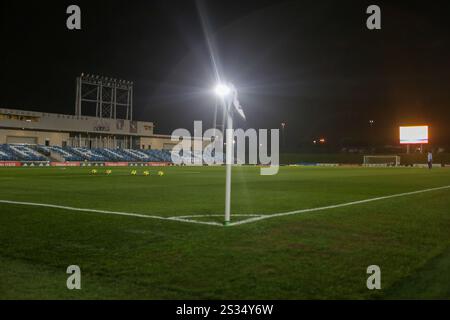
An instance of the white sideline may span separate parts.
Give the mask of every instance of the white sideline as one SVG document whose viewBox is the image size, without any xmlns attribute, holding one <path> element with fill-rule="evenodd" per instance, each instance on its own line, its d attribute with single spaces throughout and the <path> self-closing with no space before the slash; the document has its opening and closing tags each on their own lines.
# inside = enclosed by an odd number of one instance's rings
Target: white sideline
<svg viewBox="0 0 450 320">
<path fill-rule="evenodd" d="M 223 224 L 216 222 L 201 221 L 189 219 L 189 218 L 212 217 L 220 217 L 223 215 L 201 215 L 179 216 L 166 217 L 124 212 L 111 211 L 94 209 L 70 207 L 50 204 L 27 202 L 4 200 L 0 200 L 0 203 L 18 205 L 32 206 L 52 208 L 61 209 L 71 211 L 101 213 L 115 215 L 136 217 L 140 218 L 164 220 L 207 225 L 219 226 L 223 226 Z M 236 214 L 233 216 L 247 216 L 252 218 L 236 222 L 232 222 L 227 226 L 234 226 L 251 223 L 267 219 L 309 212 L 319 211 L 343 207 L 376 201 L 393 198 L 441 190 L 450 188 L 450 185 L 440 187 L 425 189 L 379 197 L 356 201 L 321 207 L 297 210 L 288 212 L 278 213 L 268 215 L 246 214 Z"/>
</svg>

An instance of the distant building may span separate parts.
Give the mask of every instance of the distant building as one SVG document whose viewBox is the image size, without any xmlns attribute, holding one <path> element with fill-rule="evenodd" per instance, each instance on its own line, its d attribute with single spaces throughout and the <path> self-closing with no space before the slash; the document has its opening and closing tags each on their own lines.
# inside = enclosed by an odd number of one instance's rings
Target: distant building
<svg viewBox="0 0 450 320">
<path fill-rule="evenodd" d="M 70 147 L 103 148 L 142 149 L 171 150 L 176 143 L 171 141 L 170 135 L 159 135 L 154 133 L 154 124 L 150 122 L 84 116 L 80 116 L 0 108 L 0 144 L 22 144 Z"/>
</svg>

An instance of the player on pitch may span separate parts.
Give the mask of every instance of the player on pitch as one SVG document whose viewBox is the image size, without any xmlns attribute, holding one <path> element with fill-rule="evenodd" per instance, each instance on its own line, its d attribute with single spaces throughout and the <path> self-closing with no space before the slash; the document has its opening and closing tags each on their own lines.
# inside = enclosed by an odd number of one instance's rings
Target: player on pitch
<svg viewBox="0 0 450 320">
<path fill-rule="evenodd" d="M 429 153 L 428 151 L 427 162 L 428 160 L 428 165 L 429 169 L 432 169 L 433 156 L 431 150 Z"/>
</svg>

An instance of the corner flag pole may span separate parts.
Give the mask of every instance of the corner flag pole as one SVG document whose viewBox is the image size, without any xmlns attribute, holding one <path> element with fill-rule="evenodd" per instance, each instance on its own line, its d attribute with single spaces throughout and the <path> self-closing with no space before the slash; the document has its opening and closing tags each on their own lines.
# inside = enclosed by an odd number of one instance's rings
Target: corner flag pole
<svg viewBox="0 0 450 320">
<path fill-rule="evenodd" d="M 225 204 L 225 216 L 224 225 L 228 225 L 231 220 L 231 178 L 233 158 L 233 122 L 231 106 L 231 100 L 227 98 L 226 107 L 227 118 L 226 141 L 226 181 Z"/>
<path fill-rule="evenodd" d="M 237 96 L 237 91 L 233 84 L 224 85 L 219 83 L 214 90 L 219 98 L 220 97 L 227 117 L 226 134 L 226 173 L 225 208 L 225 214 L 224 225 L 228 225 L 231 220 L 231 183 L 232 165 L 234 161 L 234 152 L 233 114 L 234 109 L 245 121 L 246 118 Z"/>
</svg>

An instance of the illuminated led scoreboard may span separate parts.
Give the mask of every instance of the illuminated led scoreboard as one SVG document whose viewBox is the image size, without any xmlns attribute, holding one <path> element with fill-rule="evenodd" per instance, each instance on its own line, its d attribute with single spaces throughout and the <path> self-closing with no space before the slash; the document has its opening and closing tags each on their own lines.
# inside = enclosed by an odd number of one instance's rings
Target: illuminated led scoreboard
<svg viewBox="0 0 450 320">
<path fill-rule="evenodd" d="M 400 144 L 426 144 L 429 142 L 428 127 L 429 126 L 401 126 L 400 129 Z"/>
</svg>

